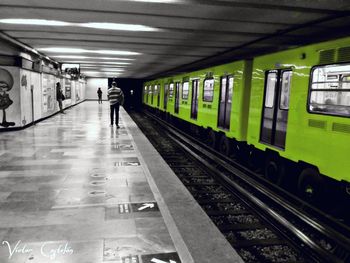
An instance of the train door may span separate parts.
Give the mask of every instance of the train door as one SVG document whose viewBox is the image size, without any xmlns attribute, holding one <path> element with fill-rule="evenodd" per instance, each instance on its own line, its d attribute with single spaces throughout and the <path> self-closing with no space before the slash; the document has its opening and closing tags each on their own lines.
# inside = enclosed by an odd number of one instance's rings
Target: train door
<svg viewBox="0 0 350 263">
<path fill-rule="evenodd" d="M 150 90 L 149 91 L 151 99 L 151 105 L 153 106 L 154 97 L 153 90 L 153 86 L 152 85 L 150 86 L 149 87 Z"/>
<path fill-rule="evenodd" d="M 263 111 L 262 117 L 261 132 L 260 140 L 265 143 L 284 149 L 285 145 L 287 128 L 289 104 L 290 90 L 292 71 L 290 70 L 271 70 L 266 73 L 265 84 L 265 91 Z"/>
<path fill-rule="evenodd" d="M 233 80 L 235 79 L 231 76 L 226 76 L 221 78 L 220 94 L 219 99 L 218 123 L 218 127 L 226 129 L 230 129 L 230 120 L 232 103 L 233 85 Z"/>
<path fill-rule="evenodd" d="M 168 94 L 168 84 L 165 84 L 164 87 L 164 99 L 163 103 L 164 101 L 163 106 L 164 110 L 168 109 L 167 108 Z"/>
<path fill-rule="evenodd" d="M 176 82 L 175 91 L 175 107 L 174 112 L 178 114 L 179 112 L 179 106 L 180 90 L 180 83 L 178 82 Z"/>
<path fill-rule="evenodd" d="M 199 81 L 200 80 L 196 79 L 192 81 L 192 90 L 191 107 L 191 118 L 196 120 L 197 119 L 198 111 L 198 106 L 199 88 Z"/>
<path fill-rule="evenodd" d="M 159 108 L 160 104 L 160 85 L 158 85 L 156 86 L 157 94 L 156 92 L 157 98 L 157 108 Z"/>
</svg>

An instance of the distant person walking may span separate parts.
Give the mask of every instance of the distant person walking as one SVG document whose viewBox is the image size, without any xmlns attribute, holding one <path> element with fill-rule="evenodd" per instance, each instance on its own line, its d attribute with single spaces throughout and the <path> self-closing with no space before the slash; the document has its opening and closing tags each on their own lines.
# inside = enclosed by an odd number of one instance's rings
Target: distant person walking
<svg viewBox="0 0 350 263">
<path fill-rule="evenodd" d="M 100 104 L 101 103 L 102 105 L 102 91 L 100 87 L 99 87 L 97 91 L 98 97 L 98 103 Z"/>
<path fill-rule="evenodd" d="M 56 85 L 56 98 L 58 102 L 60 111 L 60 113 L 64 113 L 62 105 L 62 101 L 66 98 L 65 97 L 62 91 L 60 82 L 57 82 Z"/>
<path fill-rule="evenodd" d="M 117 87 L 117 83 L 114 81 L 113 83 L 112 81 L 112 86 L 108 91 L 108 99 L 110 103 L 110 115 L 111 127 L 113 126 L 114 114 L 115 112 L 115 123 L 118 129 L 120 128 L 119 125 L 119 106 L 124 104 L 124 95 L 121 89 Z"/>
</svg>

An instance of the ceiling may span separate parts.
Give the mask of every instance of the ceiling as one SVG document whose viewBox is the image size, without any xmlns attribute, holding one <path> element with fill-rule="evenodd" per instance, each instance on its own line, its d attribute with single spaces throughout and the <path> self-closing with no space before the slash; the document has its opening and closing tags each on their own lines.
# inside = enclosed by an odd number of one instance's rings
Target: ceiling
<svg viewBox="0 0 350 263">
<path fill-rule="evenodd" d="M 0 0 L 0 19 L 41 19 L 68 22 L 66 26 L 38 25 L 0 23 L 0 30 L 9 36 L 60 62 L 80 63 L 82 73 L 94 77 L 104 77 L 147 78 L 168 75 L 255 55 L 346 35 L 350 27 L 350 2 L 346 0 L 278 0 L 178 0 L 174 2 L 169 0 L 37 0 Z M 116 23 L 148 26 L 157 31 L 133 31 L 89 28 L 81 24 L 88 23 Z M 83 53 L 52 52 L 44 49 L 52 47 L 85 49 Z M 120 55 L 102 54 L 101 50 L 138 52 L 137 55 Z M 86 57 L 80 58 L 57 57 L 66 55 Z"/>
</svg>

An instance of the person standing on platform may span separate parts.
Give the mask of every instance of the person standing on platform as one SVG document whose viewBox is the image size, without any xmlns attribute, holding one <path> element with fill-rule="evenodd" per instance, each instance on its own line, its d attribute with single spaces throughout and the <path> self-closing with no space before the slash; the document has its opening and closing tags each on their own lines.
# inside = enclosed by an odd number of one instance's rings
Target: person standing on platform
<svg viewBox="0 0 350 263">
<path fill-rule="evenodd" d="M 119 109 L 120 105 L 123 105 L 124 101 L 124 95 L 121 89 L 117 87 L 117 84 L 114 80 L 112 83 L 112 87 L 108 90 L 108 94 L 107 94 L 109 102 L 110 102 L 110 113 L 111 127 L 113 126 L 114 114 L 115 112 L 115 123 L 118 129 L 120 128 L 119 125 Z"/>
<path fill-rule="evenodd" d="M 62 91 L 60 82 L 57 82 L 56 85 L 56 98 L 58 102 L 60 111 L 60 113 L 64 113 L 62 105 L 62 101 L 66 98 L 65 97 Z"/>
<path fill-rule="evenodd" d="M 98 103 L 100 104 L 101 103 L 102 105 L 102 91 L 100 87 L 99 87 L 97 92 L 98 96 Z"/>
</svg>

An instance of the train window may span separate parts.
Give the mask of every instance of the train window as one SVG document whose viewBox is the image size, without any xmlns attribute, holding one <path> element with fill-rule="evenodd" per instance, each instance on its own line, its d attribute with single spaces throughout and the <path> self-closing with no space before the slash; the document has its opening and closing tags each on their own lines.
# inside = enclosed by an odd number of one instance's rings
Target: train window
<svg viewBox="0 0 350 263">
<path fill-rule="evenodd" d="M 149 94 L 151 98 L 151 102 L 149 103 L 153 104 L 153 88 L 151 84 L 149 87 Z"/>
<path fill-rule="evenodd" d="M 265 100 L 265 107 L 272 108 L 273 108 L 274 105 L 275 91 L 277 79 L 277 72 L 275 71 L 271 71 L 267 73 L 267 77 L 265 91 L 266 89 Z"/>
<path fill-rule="evenodd" d="M 234 79 L 231 75 L 229 78 L 229 84 L 228 89 L 229 87 L 228 92 L 228 103 L 232 103 L 232 97 L 233 89 Z"/>
<path fill-rule="evenodd" d="M 189 82 L 184 82 L 182 86 L 182 98 L 183 100 L 187 100 L 188 99 L 189 89 Z"/>
<path fill-rule="evenodd" d="M 282 80 L 281 86 L 280 105 L 280 109 L 284 110 L 288 110 L 289 108 L 290 89 L 291 81 L 292 71 L 285 71 L 281 73 L 283 74 L 282 75 L 281 82 Z"/>
<path fill-rule="evenodd" d="M 342 65 L 329 65 L 317 67 L 314 67 L 311 74 L 310 95 L 309 97 L 308 108 L 310 112 L 316 112 L 320 113 L 350 117 L 350 64 L 344 64 Z"/>
<path fill-rule="evenodd" d="M 169 88 L 169 98 L 172 98 L 174 93 L 174 83 L 170 83 Z"/>
<path fill-rule="evenodd" d="M 203 96 L 203 101 L 210 102 L 214 101 L 213 100 L 214 90 L 214 79 L 206 79 L 205 81 L 204 79 Z"/>
</svg>

